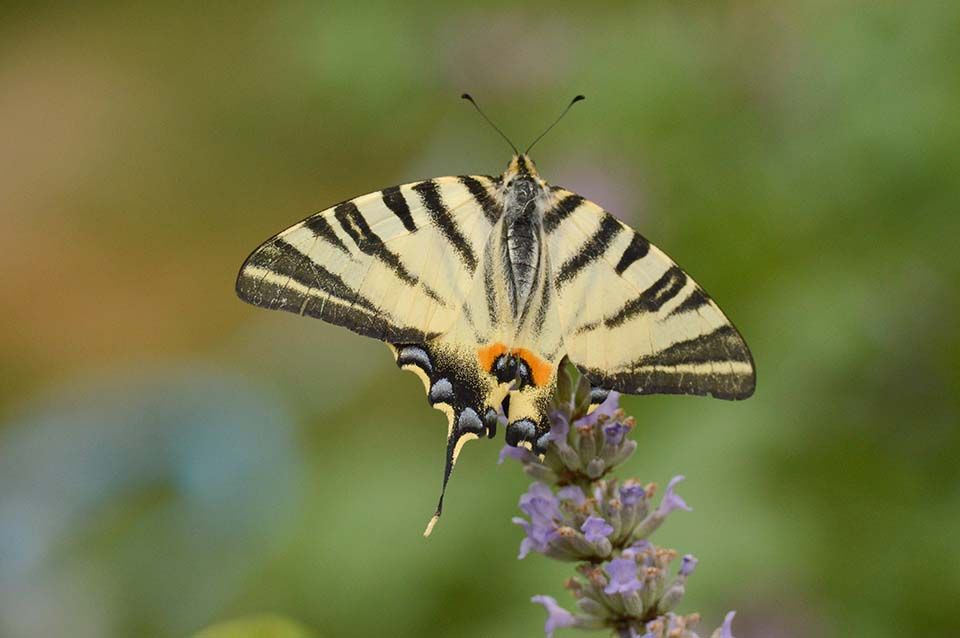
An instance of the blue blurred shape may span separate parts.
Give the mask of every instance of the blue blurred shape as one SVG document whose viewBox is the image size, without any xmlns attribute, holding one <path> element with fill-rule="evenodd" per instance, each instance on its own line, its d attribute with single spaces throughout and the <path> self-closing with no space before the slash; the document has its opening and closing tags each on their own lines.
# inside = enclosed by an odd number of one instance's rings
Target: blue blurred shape
<svg viewBox="0 0 960 638">
<path fill-rule="evenodd" d="M 140 628 L 153 627 L 159 633 L 184 633 L 205 623 L 236 591 L 293 527 L 299 507 L 303 462 L 297 444 L 297 429 L 288 411 L 272 394 L 231 372 L 202 364 L 116 370 L 91 381 L 76 381 L 22 413 L 12 422 L 0 427 L 0 600 L 0 636 L 49 635 L 85 625 L 61 598 L 80 564 L 88 575 L 83 581 L 98 589 L 95 598 L 122 612 L 118 618 L 98 611 L 89 633 L 104 636 L 128 634 L 127 621 Z M 70 609 L 71 618 L 56 616 L 60 610 Z M 13 604 L 29 598 L 34 605 Z M 36 622 L 23 614 L 36 613 Z"/>
</svg>

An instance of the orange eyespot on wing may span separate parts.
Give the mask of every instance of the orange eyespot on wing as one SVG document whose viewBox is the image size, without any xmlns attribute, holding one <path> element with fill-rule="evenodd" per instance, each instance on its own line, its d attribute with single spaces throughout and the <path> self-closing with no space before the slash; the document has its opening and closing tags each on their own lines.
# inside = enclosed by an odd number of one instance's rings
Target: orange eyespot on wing
<svg viewBox="0 0 960 638">
<path fill-rule="evenodd" d="M 534 386 L 542 387 L 549 383 L 553 375 L 553 364 L 540 358 L 530 350 L 523 348 L 516 348 L 508 349 L 503 343 L 497 342 L 477 350 L 477 357 L 480 368 L 498 376 L 504 371 L 500 369 L 504 362 L 498 363 L 498 359 L 503 355 L 509 355 L 514 361 L 519 360 L 525 363 L 530 372 L 530 380 Z M 511 380 L 507 378 L 499 379 L 505 382 Z M 510 369 L 515 370 L 514 368 L 504 368 L 504 370 Z"/>
<path fill-rule="evenodd" d="M 549 362 L 542 359 L 529 350 L 522 348 L 516 348 L 511 351 L 526 363 L 531 372 L 533 384 L 538 387 L 542 387 L 549 383 L 554 371 L 554 365 Z"/>
<path fill-rule="evenodd" d="M 503 344 L 498 342 L 482 348 L 477 351 L 477 357 L 481 369 L 488 372 L 492 372 L 494 364 L 499 356 L 507 352 L 507 347 Z"/>
</svg>

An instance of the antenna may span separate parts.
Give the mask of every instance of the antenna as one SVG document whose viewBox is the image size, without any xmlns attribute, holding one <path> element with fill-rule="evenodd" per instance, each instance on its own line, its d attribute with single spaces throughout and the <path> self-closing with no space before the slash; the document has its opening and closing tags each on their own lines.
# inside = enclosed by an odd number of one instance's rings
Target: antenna
<svg viewBox="0 0 960 638">
<path fill-rule="evenodd" d="M 575 103 L 585 99 L 585 96 L 581 95 L 576 95 L 556 120 L 533 141 L 529 145 L 524 152 L 525 155 L 532 149 L 534 145 L 542 139 L 566 114 Z"/>
<path fill-rule="evenodd" d="M 463 93 L 460 97 L 470 102 L 480 114 L 501 136 L 511 147 L 515 154 L 519 155 L 519 152 L 517 148 L 509 139 L 482 111 L 477 103 L 471 95 L 467 93 Z"/>
</svg>

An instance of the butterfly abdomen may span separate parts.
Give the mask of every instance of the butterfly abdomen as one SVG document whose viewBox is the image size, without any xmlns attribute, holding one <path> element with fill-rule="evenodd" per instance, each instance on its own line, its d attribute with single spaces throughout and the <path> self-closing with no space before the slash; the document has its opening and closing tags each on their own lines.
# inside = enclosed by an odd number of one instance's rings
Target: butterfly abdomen
<svg viewBox="0 0 960 638">
<path fill-rule="evenodd" d="M 537 203 L 542 190 L 538 183 L 529 177 L 521 176 L 510 181 L 506 186 L 504 200 L 503 251 L 504 267 L 510 292 L 511 312 L 513 319 L 519 321 L 528 308 L 538 280 L 538 273 L 541 266 L 542 232 Z"/>
</svg>

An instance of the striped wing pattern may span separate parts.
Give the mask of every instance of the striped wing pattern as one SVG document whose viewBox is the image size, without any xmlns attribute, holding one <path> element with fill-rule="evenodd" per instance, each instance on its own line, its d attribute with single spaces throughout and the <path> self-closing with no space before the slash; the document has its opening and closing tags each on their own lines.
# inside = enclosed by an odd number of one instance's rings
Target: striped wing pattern
<svg viewBox="0 0 960 638">
<path fill-rule="evenodd" d="M 499 306 L 488 293 L 493 281 L 491 248 L 502 212 L 495 189 L 499 180 L 485 175 L 437 178 L 385 189 L 341 203 L 309 217 L 266 242 L 249 255 L 241 270 L 236 284 L 238 296 L 253 305 L 316 317 L 388 343 L 399 367 L 414 372 L 422 380 L 430 403 L 449 417 L 444 489 L 462 445 L 483 435 L 494 436 L 497 423 L 497 410 L 508 391 L 507 384 L 479 365 L 478 345 L 497 340 L 504 323 Z M 442 508 L 442 493 L 436 516 Z"/>
<path fill-rule="evenodd" d="M 544 217 L 544 230 L 552 262 L 558 312 L 567 356 L 599 387 L 632 394 L 662 393 L 708 395 L 725 399 L 744 399 L 754 392 L 755 376 L 751 354 L 737 330 L 703 289 L 660 250 L 597 205 L 565 189 L 553 187 L 554 203 Z"/>
<path fill-rule="evenodd" d="M 534 195 L 517 205 L 518 186 L 511 190 L 511 179 L 536 176 L 526 156 L 514 158 L 503 177 L 472 176 L 442 177 L 388 188 L 352 199 L 313 215 L 265 242 L 246 259 L 236 282 L 237 295 L 253 305 L 315 317 L 388 343 L 399 367 L 414 372 L 422 381 L 430 403 L 448 416 L 446 459 L 440 502 L 427 534 L 440 514 L 445 488 L 460 450 L 467 441 L 494 434 L 502 411 L 508 413 L 507 442 L 540 450 L 549 427 L 546 411 L 555 388 L 557 367 L 565 355 L 590 378 L 600 401 L 608 389 L 633 394 L 668 393 L 710 395 L 728 400 L 750 397 L 755 385 L 753 361 L 741 336 L 708 295 L 661 250 L 593 203 L 568 190 L 538 181 Z"/>
<path fill-rule="evenodd" d="M 482 206 L 474 192 L 486 195 L 497 180 L 487 177 L 449 177 L 430 180 L 389 188 L 349 200 L 309 217 L 267 241 L 247 258 L 237 280 L 237 294 L 244 300 L 255 305 L 319 318 L 363 335 L 389 342 L 423 342 L 440 334 L 455 321 L 472 282 L 479 258 L 496 218 L 492 205 Z"/>
</svg>

